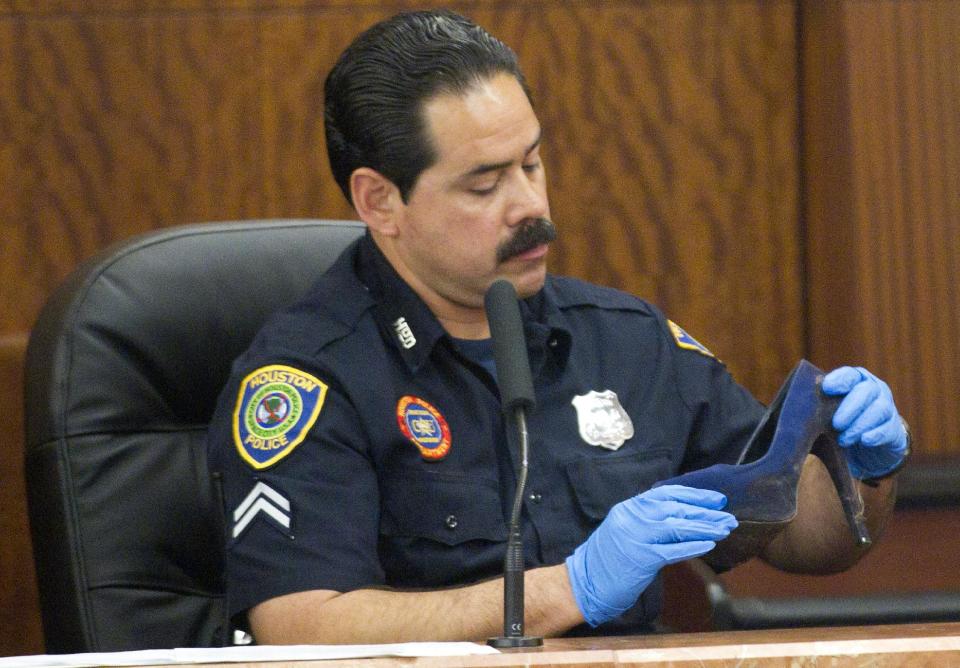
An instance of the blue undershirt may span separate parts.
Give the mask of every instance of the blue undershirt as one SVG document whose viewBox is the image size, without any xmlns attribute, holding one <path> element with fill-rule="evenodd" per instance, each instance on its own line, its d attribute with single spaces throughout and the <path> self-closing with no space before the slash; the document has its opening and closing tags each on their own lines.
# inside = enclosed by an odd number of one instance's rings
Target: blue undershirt
<svg viewBox="0 0 960 668">
<path fill-rule="evenodd" d="M 482 339 L 477 340 L 454 338 L 452 336 L 455 347 L 458 351 L 468 359 L 483 368 L 496 380 L 497 376 L 493 350 L 492 338 Z"/>
</svg>

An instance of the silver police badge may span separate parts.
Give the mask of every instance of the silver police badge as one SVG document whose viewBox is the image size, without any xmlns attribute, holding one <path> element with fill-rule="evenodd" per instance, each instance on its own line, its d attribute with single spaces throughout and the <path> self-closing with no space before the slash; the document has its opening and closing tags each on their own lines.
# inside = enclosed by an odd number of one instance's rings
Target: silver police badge
<svg viewBox="0 0 960 668">
<path fill-rule="evenodd" d="M 608 390 L 601 392 L 591 391 L 584 395 L 577 395 L 571 401 L 577 412 L 579 432 L 584 441 L 591 445 L 598 446 L 611 450 L 616 450 L 627 440 L 634 436 L 634 428 L 630 417 L 623 408 L 615 392 Z"/>
</svg>

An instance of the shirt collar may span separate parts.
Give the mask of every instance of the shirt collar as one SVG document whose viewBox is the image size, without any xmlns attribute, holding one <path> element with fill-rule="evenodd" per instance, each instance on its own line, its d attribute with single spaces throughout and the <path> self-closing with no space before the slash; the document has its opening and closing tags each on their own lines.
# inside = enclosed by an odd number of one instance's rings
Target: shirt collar
<svg viewBox="0 0 960 668">
<path fill-rule="evenodd" d="M 441 324 L 423 301 L 397 273 L 368 233 L 360 241 L 357 268 L 357 273 L 378 304 L 374 308 L 375 318 L 385 339 L 392 341 L 411 370 L 415 372 L 425 363 L 438 341 L 447 336 Z M 556 301 L 553 287 L 549 275 L 545 287 L 536 294 L 520 302 L 520 308 L 534 372 L 540 367 L 548 351 L 562 364 L 570 351 L 570 335 Z"/>
<path fill-rule="evenodd" d="M 395 271 L 367 232 L 360 244 L 357 270 L 361 280 L 367 287 L 377 303 L 373 313 L 385 339 L 392 341 L 412 371 L 417 371 L 427 359 L 436 343 L 444 336 L 445 332 L 439 322 L 423 301 Z"/>
<path fill-rule="evenodd" d="M 544 287 L 538 293 L 521 301 L 521 315 L 524 322 L 525 334 L 531 354 L 531 365 L 536 373 L 549 353 L 562 367 L 566 361 L 570 351 L 572 338 L 561 309 L 559 308 L 551 276 L 548 274 Z"/>
</svg>

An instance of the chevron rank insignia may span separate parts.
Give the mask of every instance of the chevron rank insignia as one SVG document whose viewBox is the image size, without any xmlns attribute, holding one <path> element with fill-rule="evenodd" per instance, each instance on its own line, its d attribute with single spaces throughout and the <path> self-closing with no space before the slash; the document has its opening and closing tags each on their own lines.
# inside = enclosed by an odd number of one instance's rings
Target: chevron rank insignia
<svg viewBox="0 0 960 668">
<path fill-rule="evenodd" d="M 241 535 L 255 519 L 260 518 L 268 522 L 287 536 L 291 535 L 290 527 L 291 523 L 291 505 L 288 499 L 279 492 L 260 480 L 237 507 L 232 516 L 233 522 L 232 537 L 235 539 Z"/>
<path fill-rule="evenodd" d="M 671 320 L 667 320 L 668 325 L 678 347 L 686 349 L 693 350 L 710 357 L 716 357 L 706 347 L 691 336 L 679 326 Z"/>
<path fill-rule="evenodd" d="M 234 442 L 240 456 L 254 469 L 260 470 L 270 467 L 291 453 L 307 436 L 322 408 L 327 393 L 327 385 L 308 373 L 283 365 L 271 365 L 257 369 L 245 377 L 240 385 L 233 421 Z"/>
</svg>

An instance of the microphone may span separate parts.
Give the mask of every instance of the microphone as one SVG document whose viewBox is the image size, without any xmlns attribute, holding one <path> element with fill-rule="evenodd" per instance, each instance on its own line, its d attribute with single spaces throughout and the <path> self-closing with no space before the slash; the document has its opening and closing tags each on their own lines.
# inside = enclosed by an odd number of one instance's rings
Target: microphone
<svg viewBox="0 0 960 668">
<path fill-rule="evenodd" d="M 511 416 L 518 407 L 529 409 L 535 405 L 535 400 L 522 322 L 516 293 L 512 284 L 503 278 L 492 283 L 485 296 L 485 307 L 492 338 L 494 359 L 496 366 L 502 405 L 505 415 Z"/>
<path fill-rule="evenodd" d="M 524 635 L 524 563 L 522 538 L 520 523 L 528 469 L 528 437 L 525 412 L 536 405 L 522 322 L 516 293 L 512 284 L 504 279 L 498 279 L 488 289 L 484 301 L 493 344 L 493 350 L 502 407 L 508 427 L 515 426 L 519 441 L 520 466 L 517 476 L 517 486 L 512 509 L 504 567 L 504 636 L 488 638 L 488 644 L 497 648 L 529 647 L 542 645 L 542 637 Z"/>
</svg>

